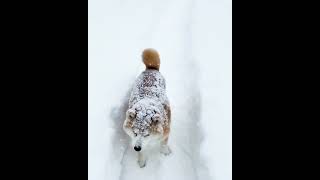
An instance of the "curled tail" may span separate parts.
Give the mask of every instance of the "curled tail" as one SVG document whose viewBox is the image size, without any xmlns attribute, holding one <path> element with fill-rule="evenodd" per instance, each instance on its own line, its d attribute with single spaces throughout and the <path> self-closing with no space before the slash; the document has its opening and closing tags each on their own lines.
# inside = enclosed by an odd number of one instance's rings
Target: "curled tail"
<svg viewBox="0 0 320 180">
<path fill-rule="evenodd" d="M 159 70 L 160 66 L 160 60 L 158 52 L 154 49 L 148 48 L 149 49 L 145 49 L 142 54 L 143 63 L 145 64 L 147 70 L 148 69 L 154 69 Z"/>
</svg>

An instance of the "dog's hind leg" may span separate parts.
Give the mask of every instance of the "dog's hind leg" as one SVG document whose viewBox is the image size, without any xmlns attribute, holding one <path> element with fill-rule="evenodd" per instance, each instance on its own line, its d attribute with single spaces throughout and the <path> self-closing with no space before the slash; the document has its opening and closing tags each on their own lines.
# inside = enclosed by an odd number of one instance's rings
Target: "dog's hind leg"
<svg viewBox="0 0 320 180">
<path fill-rule="evenodd" d="M 164 138 L 161 142 L 160 152 L 165 155 L 169 155 L 171 152 L 171 150 L 168 145 L 168 141 L 170 129 L 171 117 L 171 110 L 169 104 L 166 104 L 164 107 L 165 111 L 167 116 L 168 124 L 169 125 L 165 126 L 164 131 Z"/>
<path fill-rule="evenodd" d="M 141 152 L 138 152 L 138 163 L 140 167 L 141 168 L 145 167 L 146 163 L 146 159 L 145 155 Z"/>
<path fill-rule="evenodd" d="M 168 143 L 168 137 L 166 137 L 161 143 L 160 152 L 165 155 L 167 155 L 171 154 L 171 150 L 167 143 Z"/>
</svg>

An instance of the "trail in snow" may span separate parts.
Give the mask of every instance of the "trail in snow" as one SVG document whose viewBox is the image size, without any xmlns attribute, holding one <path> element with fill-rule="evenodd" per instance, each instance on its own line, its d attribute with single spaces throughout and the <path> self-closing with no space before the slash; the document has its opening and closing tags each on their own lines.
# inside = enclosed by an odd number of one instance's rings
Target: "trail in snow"
<svg viewBox="0 0 320 180">
<path fill-rule="evenodd" d="M 231 0 L 138 0 L 134 1 L 122 0 L 117 1 L 107 0 L 89 0 L 89 43 L 88 47 L 89 55 L 88 72 L 89 70 L 88 102 L 89 120 L 88 124 L 89 138 L 88 172 L 90 180 L 140 180 L 144 179 L 153 180 L 171 179 L 204 180 L 231 180 L 231 56 Z M 158 152 L 152 153 L 145 168 L 139 168 L 134 150 L 127 147 L 129 138 L 122 129 L 122 125 L 128 105 L 131 86 L 135 79 L 144 69 L 140 56 L 143 49 L 149 47 L 156 48 L 160 52 L 161 64 L 160 71 L 166 79 L 167 93 L 172 109 L 172 121 L 169 141 L 172 151 L 171 156 L 164 156 Z"/>
<path fill-rule="evenodd" d="M 119 180 L 145 179 L 145 178 L 158 180 L 165 179 L 179 179 L 194 180 L 199 179 L 204 180 L 209 179 L 208 173 L 201 161 L 200 153 L 199 152 L 202 134 L 198 124 L 200 118 L 201 106 L 200 102 L 201 98 L 197 82 L 197 76 L 198 74 L 196 65 L 192 59 L 192 36 L 191 32 L 192 10 L 193 1 L 169 1 L 164 12 L 159 11 L 158 13 L 165 13 L 149 27 L 154 27 L 150 39 L 150 46 L 159 50 L 161 57 L 161 65 L 160 72 L 164 74 L 167 79 L 167 89 L 172 108 L 172 117 L 171 132 L 169 140 L 169 145 L 173 151 L 171 155 L 165 157 L 157 151 L 153 151 L 148 159 L 146 167 L 141 169 L 137 164 L 137 153 L 129 146 L 125 146 L 128 144 L 126 135 L 121 130 L 121 123 L 125 118 L 125 112 L 127 108 L 128 99 L 128 93 L 123 99 L 121 107 L 118 110 L 112 109 L 113 119 L 120 131 L 117 131 L 113 141 L 117 148 L 122 150 L 123 157 L 121 160 L 121 170 Z M 181 4 L 185 5 L 181 9 Z M 154 15 L 159 18 L 159 14 Z M 167 37 L 163 38 L 164 33 Z M 121 139 L 120 143 L 117 141 Z M 168 54 L 162 52 L 167 52 Z"/>
</svg>

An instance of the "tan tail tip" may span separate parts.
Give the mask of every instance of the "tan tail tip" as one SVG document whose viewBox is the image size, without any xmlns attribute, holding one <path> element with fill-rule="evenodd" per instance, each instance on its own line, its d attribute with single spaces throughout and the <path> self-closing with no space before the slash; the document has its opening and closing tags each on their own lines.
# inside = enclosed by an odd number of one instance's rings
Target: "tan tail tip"
<svg viewBox="0 0 320 180">
<path fill-rule="evenodd" d="M 151 48 L 148 48 L 144 50 L 142 54 L 142 58 L 144 63 L 145 64 L 147 69 L 155 69 L 159 70 L 160 64 L 160 59 L 159 54 L 156 50 Z"/>
</svg>

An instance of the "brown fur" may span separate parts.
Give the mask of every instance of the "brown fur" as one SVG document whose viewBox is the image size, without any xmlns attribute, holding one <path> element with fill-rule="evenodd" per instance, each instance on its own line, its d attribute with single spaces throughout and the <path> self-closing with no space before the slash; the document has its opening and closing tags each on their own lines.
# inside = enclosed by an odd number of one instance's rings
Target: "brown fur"
<svg viewBox="0 0 320 180">
<path fill-rule="evenodd" d="M 142 54 L 143 63 L 146 65 L 146 69 L 154 69 L 159 70 L 160 66 L 160 59 L 159 54 L 156 50 L 149 48 L 147 49 L 145 49 Z"/>
<path fill-rule="evenodd" d="M 164 131 L 165 143 L 167 143 L 169 134 L 170 132 L 171 115 L 171 110 L 170 106 L 166 106 L 164 107 L 165 109 L 166 114 L 168 121 L 168 125 L 164 127 Z"/>
<path fill-rule="evenodd" d="M 132 118 L 129 117 L 128 119 L 130 120 L 126 121 L 125 127 L 128 128 L 132 128 L 133 123 Z"/>
</svg>

